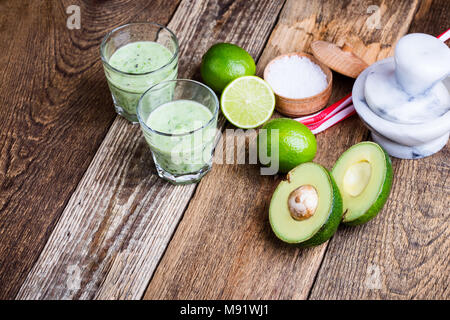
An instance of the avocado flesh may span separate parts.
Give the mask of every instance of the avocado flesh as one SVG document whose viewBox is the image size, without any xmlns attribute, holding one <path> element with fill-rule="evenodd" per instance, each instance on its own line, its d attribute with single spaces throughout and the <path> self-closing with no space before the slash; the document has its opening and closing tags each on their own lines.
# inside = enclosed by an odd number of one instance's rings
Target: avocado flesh
<svg viewBox="0 0 450 320">
<path fill-rule="evenodd" d="M 332 174 L 338 186 L 342 196 L 344 208 L 344 217 L 343 222 L 349 225 L 355 225 L 364 223 L 370 220 L 377 215 L 384 205 L 389 195 L 392 182 L 392 167 L 390 159 L 386 152 L 377 144 L 372 142 L 363 142 L 353 146 L 343 153 L 336 163 L 332 170 Z M 362 184 L 359 186 L 355 185 L 358 182 Z"/>
<path fill-rule="evenodd" d="M 297 243 L 303 246 L 312 246 L 320 244 L 328 240 L 335 232 L 342 218 L 342 201 L 336 184 L 331 176 L 326 169 L 317 164 L 309 162 L 299 165 L 288 173 L 288 180 L 282 181 L 278 186 L 273 194 L 269 210 L 269 218 L 272 229 L 278 238 L 287 243 Z M 292 217 L 288 207 L 288 198 L 292 191 L 304 185 L 311 185 L 316 189 L 319 197 L 318 205 L 313 216 L 301 221 L 296 220 Z"/>
</svg>

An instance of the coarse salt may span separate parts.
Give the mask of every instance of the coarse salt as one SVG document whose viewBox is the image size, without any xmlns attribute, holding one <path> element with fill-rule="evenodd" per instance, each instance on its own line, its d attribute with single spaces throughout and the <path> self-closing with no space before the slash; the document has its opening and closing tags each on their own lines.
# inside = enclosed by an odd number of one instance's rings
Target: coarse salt
<svg viewBox="0 0 450 320">
<path fill-rule="evenodd" d="M 266 81 L 270 84 L 275 93 L 288 98 L 297 99 L 313 96 L 325 90 L 327 86 L 327 78 L 325 74 L 319 66 L 306 57 L 302 57 L 295 55 L 283 57 L 274 61 L 269 68 Z"/>
</svg>

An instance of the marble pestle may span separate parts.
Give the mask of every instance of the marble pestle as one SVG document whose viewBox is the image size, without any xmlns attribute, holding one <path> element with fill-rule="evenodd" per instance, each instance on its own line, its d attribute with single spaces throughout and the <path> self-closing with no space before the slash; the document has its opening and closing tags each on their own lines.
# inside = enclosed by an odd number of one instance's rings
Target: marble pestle
<svg viewBox="0 0 450 320">
<path fill-rule="evenodd" d="M 367 103 L 373 111 L 386 120 L 401 123 L 423 123 L 440 117 L 450 109 L 450 94 L 442 80 L 450 74 L 450 49 L 442 42 L 436 38 L 429 35 L 416 33 L 405 36 L 398 43 L 395 49 L 394 63 L 378 65 L 376 68 L 372 68 L 366 79 L 364 93 Z"/>
<path fill-rule="evenodd" d="M 366 125 L 371 131 L 373 140 L 383 146 L 390 155 L 405 159 L 415 159 L 429 156 L 437 152 L 447 144 L 450 130 L 450 50 L 444 42 L 434 37 L 424 34 L 409 34 L 400 39 L 395 49 L 394 57 L 389 58 L 376 62 L 361 73 L 355 82 L 352 93 L 355 110 Z"/>
<path fill-rule="evenodd" d="M 419 33 L 413 33 L 402 37 L 396 45 L 394 58 L 396 67 L 395 72 L 396 79 L 404 90 L 409 94 L 413 96 L 421 94 L 434 85 L 445 78 L 450 74 L 450 50 L 446 44 L 435 37 L 427 34 Z"/>
</svg>

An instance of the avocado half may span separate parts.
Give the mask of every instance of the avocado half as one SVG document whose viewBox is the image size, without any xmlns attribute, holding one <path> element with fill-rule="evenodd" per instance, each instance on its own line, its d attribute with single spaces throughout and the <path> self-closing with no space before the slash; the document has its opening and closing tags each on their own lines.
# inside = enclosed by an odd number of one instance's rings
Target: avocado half
<svg viewBox="0 0 450 320">
<path fill-rule="evenodd" d="M 269 219 L 272 230 L 278 238 L 285 242 L 298 244 L 304 247 L 309 247 L 321 244 L 329 239 L 336 231 L 342 219 L 343 211 L 342 199 L 338 188 L 332 176 L 325 168 L 318 164 L 310 162 L 307 162 L 296 167 L 287 174 L 287 180 L 282 181 L 275 190 L 272 197 L 269 210 Z"/>
<path fill-rule="evenodd" d="M 391 190 L 393 175 L 392 164 L 388 155 L 382 147 L 373 142 L 361 142 L 351 147 L 340 156 L 332 170 L 332 174 L 338 186 L 342 196 L 344 214 L 343 223 L 350 225 L 359 225 L 367 222 L 376 216 L 381 210 L 386 202 Z"/>
</svg>

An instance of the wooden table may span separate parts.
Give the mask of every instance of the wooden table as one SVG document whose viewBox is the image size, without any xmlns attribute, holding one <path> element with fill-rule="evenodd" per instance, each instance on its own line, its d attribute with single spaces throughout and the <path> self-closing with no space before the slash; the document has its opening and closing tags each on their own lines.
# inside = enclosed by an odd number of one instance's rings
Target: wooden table
<svg viewBox="0 0 450 320">
<path fill-rule="evenodd" d="M 449 298 L 449 249 L 450 165 L 448 148 L 429 158 L 412 161 L 393 159 L 395 179 L 391 196 L 384 209 L 376 219 L 360 227 L 341 227 L 329 243 L 307 250 L 285 245 L 274 237 L 268 224 L 268 202 L 281 176 L 261 176 L 257 165 L 214 165 L 213 169 L 198 185 L 173 186 L 157 178 L 149 150 L 138 127 L 115 115 L 99 57 L 99 45 L 106 32 L 119 25 L 132 21 L 155 21 L 170 26 L 181 42 L 179 77 L 199 79 L 198 65 L 204 52 L 213 44 L 220 41 L 236 43 L 246 49 L 255 59 L 259 76 L 268 61 L 276 55 L 293 51 L 308 51 L 311 40 L 322 39 L 342 44 L 348 41 L 365 60 L 373 62 L 391 55 L 396 41 L 407 32 L 424 32 L 437 35 L 449 27 L 450 2 L 446 0 L 356 1 L 283 0 L 235 1 L 154 0 L 98 1 L 65 0 L 17 1 L 0 1 L 1 87 L 0 138 L 0 299 L 204 299 L 254 298 L 285 299 L 394 299 Z M 368 132 L 356 116 L 318 135 L 318 152 L 315 161 L 329 168 L 343 151 L 357 142 L 368 139 Z M 351 91 L 352 80 L 336 74 L 332 102 Z M 81 29 L 68 29 L 66 9 L 71 5 L 80 5 Z M 233 128 L 220 117 L 220 128 Z M 380 11 L 370 11 L 369 5 L 377 5 Z M 380 29 L 374 28 L 378 12 Z"/>
</svg>

